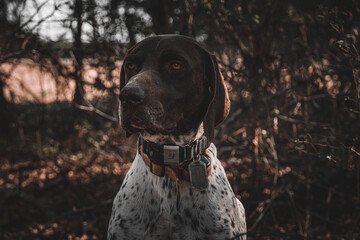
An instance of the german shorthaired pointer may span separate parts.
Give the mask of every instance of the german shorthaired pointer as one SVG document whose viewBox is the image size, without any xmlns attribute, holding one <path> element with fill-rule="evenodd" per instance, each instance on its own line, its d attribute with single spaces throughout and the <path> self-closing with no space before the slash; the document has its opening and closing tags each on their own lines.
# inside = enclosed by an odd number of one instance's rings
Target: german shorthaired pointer
<svg viewBox="0 0 360 240">
<path fill-rule="evenodd" d="M 214 129 L 227 117 L 230 107 L 230 103 L 224 81 L 219 71 L 215 57 L 194 40 L 188 37 L 176 35 L 151 36 L 137 44 L 128 51 L 121 70 L 120 89 L 120 106 L 119 113 L 122 126 L 129 135 L 140 132 L 137 155 L 114 201 L 108 231 L 108 240 L 123 239 L 184 239 L 188 240 L 203 239 L 246 239 L 245 211 L 242 204 L 235 196 L 220 162 L 217 158 L 217 150 L 212 142 L 214 138 Z"/>
</svg>

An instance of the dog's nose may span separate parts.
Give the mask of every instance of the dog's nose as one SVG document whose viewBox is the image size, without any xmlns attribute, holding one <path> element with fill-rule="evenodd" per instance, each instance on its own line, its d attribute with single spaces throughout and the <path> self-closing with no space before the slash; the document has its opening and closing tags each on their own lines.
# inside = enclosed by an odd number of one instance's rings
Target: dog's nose
<svg viewBox="0 0 360 240">
<path fill-rule="evenodd" d="M 128 85 L 130 86 L 126 86 L 121 90 L 120 95 L 120 101 L 124 104 L 128 104 L 137 105 L 143 102 L 145 95 L 144 91 L 140 86 L 132 85 Z"/>
</svg>

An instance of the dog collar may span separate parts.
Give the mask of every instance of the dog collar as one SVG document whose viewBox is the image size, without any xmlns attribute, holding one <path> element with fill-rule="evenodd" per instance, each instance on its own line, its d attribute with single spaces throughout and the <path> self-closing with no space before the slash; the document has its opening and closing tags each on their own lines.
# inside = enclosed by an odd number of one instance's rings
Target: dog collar
<svg viewBox="0 0 360 240">
<path fill-rule="evenodd" d="M 173 145 L 167 145 L 159 144 L 145 140 L 140 134 L 138 144 L 138 150 L 142 157 L 145 163 L 150 167 L 150 171 L 154 174 L 161 177 L 166 176 L 170 177 L 172 180 L 176 181 L 180 179 L 190 182 L 189 165 L 192 162 L 197 159 L 205 164 L 206 168 L 206 173 L 208 177 L 211 171 L 211 163 L 210 159 L 206 154 L 206 150 L 210 145 L 206 137 L 204 136 L 195 141 L 183 146 Z"/>
<path fill-rule="evenodd" d="M 205 153 L 205 151 L 210 145 L 205 136 L 203 136 L 197 140 L 183 146 L 173 145 L 169 145 L 159 144 L 145 140 L 140 134 L 138 145 L 140 150 L 141 147 L 144 154 L 145 153 L 152 162 L 159 165 L 181 165 L 186 162 L 194 159 Z"/>
</svg>

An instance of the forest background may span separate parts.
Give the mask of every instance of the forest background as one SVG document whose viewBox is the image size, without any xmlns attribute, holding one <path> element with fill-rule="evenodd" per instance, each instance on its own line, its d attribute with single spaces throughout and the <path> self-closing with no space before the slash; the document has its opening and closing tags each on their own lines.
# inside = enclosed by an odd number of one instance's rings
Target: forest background
<svg viewBox="0 0 360 240">
<path fill-rule="evenodd" d="M 245 206 L 248 226 L 248 239 L 360 239 L 360 233 L 360 3 L 356 0 L 301 1 L 293 0 L 168 0 L 1 0 L 0 6 L 0 239 L 105 239 L 112 201 L 135 155 L 136 136 L 127 139 L 119 126 L 117 115 L 120 68 L 126 49 L 146 37 L 154 34 L 175 33 L 194 37 L 216 55 L 229 90 L 232 106 L 229 117 L 217 130 L 215 143 L 221 160 L 235 193 Z"/>
</svg>

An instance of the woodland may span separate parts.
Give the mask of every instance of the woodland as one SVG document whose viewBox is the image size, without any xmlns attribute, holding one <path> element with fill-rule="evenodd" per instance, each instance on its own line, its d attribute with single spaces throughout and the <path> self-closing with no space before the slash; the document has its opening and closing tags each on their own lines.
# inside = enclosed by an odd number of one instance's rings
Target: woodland
<svg viewBox="0 0 360 240">
<path fill-rule="evenodd" d="M 360 239 L 360 4 L 357 0 L 237 0 L 101 0 L 0 0 L 0 239 L 8 240 L 17 239 L 105 239 L 113 200 L 135 156 L 137 136 L 127 137 L 118 122 L 119 84 L 121 64 L 127 49 L 147 36 L 172 33 L 190 36 L 206 46 L 216 56 L 227 85 L 232 104 L 229 116 L 216 130 L 215 144 L 233 190 L 245 207 L 249 239 L 312 239 L 351 240 Z M 54 37 L 40 31 L 44 25 L 56 23 L 67 31 Z"/>
</svg>

